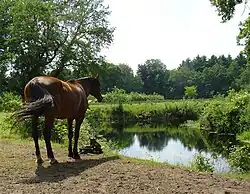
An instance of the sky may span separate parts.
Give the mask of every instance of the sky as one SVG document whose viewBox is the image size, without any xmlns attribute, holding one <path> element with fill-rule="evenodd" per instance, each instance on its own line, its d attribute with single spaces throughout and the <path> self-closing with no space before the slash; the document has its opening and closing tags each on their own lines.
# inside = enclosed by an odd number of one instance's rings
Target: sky
<svg viewBox="0 0 250 194">
<path fill-rule="evenodd" d="M 111 13 L 109 20 L 112 26 L 116 28 L 114 35 L 114 40 L 112 44 L 108 49 L 104 49 L 103 52 L 107 60 L 115 64 L 124 63 L 128 64 L 136 72 L 138 64 L 144 63 L 147 59 L 156 58 L 161 60 L 167 67 L 167 69 L 173 69 L 178 67 L 180 63 L 188 57 L 192 59 L 198 55 L 205 55 L 209 57 L 212 55 L 226 55 L 230 54 L 234 57 L 237 56 L 242 48 L 236 44 L 236 40 L 239 30 L 238 24 L 246 18 L 248 10 L 242 15 L 244 8 L 242 4 L 237 7 L 235 15 L 233 19 L 226 23 L 221 23 L 221 19 L 217 14 L 214 7 L 212 7 L 209 0 L 104 0 L 105 3 L 109 5 Z"/>
</svg>

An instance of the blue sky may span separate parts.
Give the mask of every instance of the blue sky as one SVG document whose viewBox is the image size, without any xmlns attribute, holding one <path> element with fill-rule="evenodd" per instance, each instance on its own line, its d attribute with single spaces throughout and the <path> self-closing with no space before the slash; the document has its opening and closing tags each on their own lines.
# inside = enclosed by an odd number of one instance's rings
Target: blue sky
<svg viewBox="0 0 250 194">
<path fill-rule="evenodd" d="M 107 60 L 116 64 L 121 63 L 126 63 L 136 70 L 138 64 L 143 63 L 148 59 L 153 58 L 157 58 L 166 64 L 168 69 L 176 68 L 180 63 L 188 57 L 193 58 L 198 55 L 205 55 L 209 57 L 212 55 L 231 54 L 234 58 L 242 48 L 236 45 L 236 36 L 239 32 L 238 27 L 239 22 L 246 18 L 247 12 L 243 14 L 243 5 L 238 6 L 234 18 L 227 23 L 222 24 L 221 19 L 217 14 L 214 7 L 211 6 L 209 0 L 105 0 L 105 3 L 109 5 L 112 12 L 109 18 L 112 26 L 117 27 L 114 36 L 114 41 L 111 46 L 103 51 L 107 58 Z"/>
</svg>

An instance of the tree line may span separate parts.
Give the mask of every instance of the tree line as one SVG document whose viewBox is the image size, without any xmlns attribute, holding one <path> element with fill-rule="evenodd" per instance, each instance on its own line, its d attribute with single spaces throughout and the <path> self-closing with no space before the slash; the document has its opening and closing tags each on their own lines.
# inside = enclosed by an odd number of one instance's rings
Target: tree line
<svg viewBox="0 0 250 194">
<path fill-rule="evenodd" d="M 103 92 L 107 92 L 111 90 L 115 87 L 124 89 L 128 92 L 142 92 L 148 94 L 158 93 L 169 99 L 179 99 L 185 97 L 185 87 L 190 86 L 194 86 L 197 90 L 197 98 L 209 98 L 217 94 L 226 94 L 229 89 L 233 89 L 238 90 L 247 88 L 250 83 L 250 70 L 245 57 L 241 54 L 234 58 L 229 55 L 227 56 L 222 55 L 217 57 L 213 55 L 209 58 L 205 56 L 197 56 L 193 59 L 188 58 L 188 59 L 182 61 L 178 68 L 172 70 L 168 70 L 166 65 L 158 59 L 152 59 L 146 60 L 144 64 L 139 64 L 137 72 L 134 74 L 132 69 L 129 65 L 123 64 L 116 65 L 111 63 L 108 63 L 102 67 L 105 73 L 102 77 Z"/>
</svg>

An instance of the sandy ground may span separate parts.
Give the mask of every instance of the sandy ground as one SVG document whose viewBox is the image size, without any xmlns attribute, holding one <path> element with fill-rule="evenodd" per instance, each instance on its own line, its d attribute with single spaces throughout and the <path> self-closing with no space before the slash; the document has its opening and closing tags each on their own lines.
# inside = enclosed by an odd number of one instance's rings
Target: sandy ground
<svg viewBox="0 0 250 194">
<path fill-rule="evenodd" d="M 0 151 L 1 155 L 0 162 L 0 194 L 11 193 L 61 193 L 120 193 L 124 194 L 137 193 L 147 193 L 151 194 L 170 193 L 244 193 L 250 193 L 250 181 L 244 180 L 236 180 L 225 178 L 210 174 L 198 173 L 175 167 L 169 167 L 165 165 L 153 165 L 142 163 L 132 162 L 127 159 L 120 159 L 119 157 L 100 155 L 82 156 L 82 161 L 75 163 L 68 163 L 66 150 L 59 148 L 54 148 L 56 157 L 59 161 L 59 164 L 51 166 L 47 161 L 41 166 L 38 167 L 35 163 L 34 149 L 33 144 L 23 144 L 0 139 Z M 44 148 L 42 148 L 43 159 L 46 156 Z"/>
</svg>

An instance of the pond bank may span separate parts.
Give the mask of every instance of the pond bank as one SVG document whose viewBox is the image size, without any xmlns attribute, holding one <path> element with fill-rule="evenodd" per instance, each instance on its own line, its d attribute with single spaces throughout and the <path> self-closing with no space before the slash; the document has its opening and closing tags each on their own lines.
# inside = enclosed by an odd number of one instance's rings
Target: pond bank
<svg viewBox="0 0 250 194">
<path fill-rule="evenodd" d="M 144 161 L 108 155 L 82 156 L 83 161 L 76 163 L 66 163 L 67 155 L 67 150 L 58 146 L 54 146 L 55 151 L 55 155 L 58 159 L 60 163 L 54 166 L 50 166 L 47 161 L 42 167 L 37 168 L 34 161 L 35 157 L 32 154 L 34 150 L 32 142 L 14 142 L 10 140 L 0 140 L 0 151 L 2 155 L 0 162 L 1 179 L 0 188 L 1 193 L 14 193 L 18 192 L 31 193 L 69 193 L 130 193 L 183 193 L 181 192 L 192 193 L 248 193 L 250 189 L 250 181 L 244 180 L 236 180 L 211 174 L 193 172 L 189 170 L 164 164 L 151 163 Z M 46 156 L 44 147 L 42 144 L 42 156 Z"/>
</svg>

